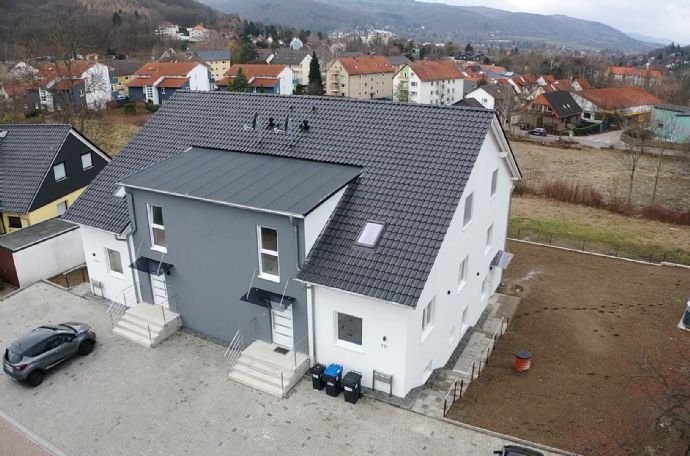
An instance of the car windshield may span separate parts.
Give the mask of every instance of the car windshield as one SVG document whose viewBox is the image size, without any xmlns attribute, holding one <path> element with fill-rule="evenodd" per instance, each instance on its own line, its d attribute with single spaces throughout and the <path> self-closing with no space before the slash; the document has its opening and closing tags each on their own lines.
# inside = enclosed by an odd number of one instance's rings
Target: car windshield
<svg viewBox="0 0 690 456">
<path fill-rule="evenodd" d="M 7 349 L 6 348 L 5 357 L 10 363 L 16 363 L 20 362 L 23 357 L 18 351 L 14 351 L 17 349 L 11 347 Z"/>
<path fill-rule="evenodd" d="M 74 333 L 78 332 L 72 327 L 66 324 L 59 324 L 61 325 L 56 325 L 61 329 L 66 329 L 73 333 Z"/>
</svg>

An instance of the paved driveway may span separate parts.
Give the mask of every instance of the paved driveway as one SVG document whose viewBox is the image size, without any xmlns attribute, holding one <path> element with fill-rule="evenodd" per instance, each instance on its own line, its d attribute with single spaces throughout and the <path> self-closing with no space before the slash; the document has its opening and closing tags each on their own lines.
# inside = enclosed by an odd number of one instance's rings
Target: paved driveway
<svg viewBox="0 0 690 456">
<path fill-rule="evenodd" d="M 180 333 L 152 350 L 112 335 L 104 307 L 41 282 L 0 302 L 0 346 L 4 346 L 27 329 L 39 323 L 82 320 L 95 325 L 100 342 L 92 355 L 66 363 L 46 378 L 40 387 L 32 389 L 13 381 L 3 374 L 0 378 L 0 410 L 71 456 L 120 455 L 238 455 L 289 454 L 313 455 L 334 454 L 418 455 L 422 454 L 468 456 L 489 455 L 504 442 L 495 437 L 422 416 L 366 398 L 354 406 L 311 389 L 309 382 L 303 381 L 289 399 L 280 400 L 234 383 L 224 377 L 223 348 Z"/>
</svg>

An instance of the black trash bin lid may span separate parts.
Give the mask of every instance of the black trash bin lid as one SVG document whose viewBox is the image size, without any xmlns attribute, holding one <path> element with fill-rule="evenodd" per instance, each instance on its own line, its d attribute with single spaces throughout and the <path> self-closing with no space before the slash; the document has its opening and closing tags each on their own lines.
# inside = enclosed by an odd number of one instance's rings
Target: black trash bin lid
<svg viewBox="0 0 690 456">
<path fill-rule="evenodd" d="M 343 383 L 353 384 L 361 382 L 362 375 L 360 373 L 353 371 L 351 371 L 347 373 L 343 379 Z"/>
</svg>

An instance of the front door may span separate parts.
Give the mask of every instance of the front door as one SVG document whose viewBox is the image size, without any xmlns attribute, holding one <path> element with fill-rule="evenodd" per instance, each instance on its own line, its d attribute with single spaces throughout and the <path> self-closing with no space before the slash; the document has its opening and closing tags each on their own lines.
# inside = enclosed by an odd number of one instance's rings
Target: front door
<svg viewBox="0 0 690 456">
<path fill-rule="evenodd" d="M 271 309 L 272 335 L 273 343 L 290 349 L 293 349 L 293 330 L 292 307 L 289 307 L 282 311 L 278 309 Z"/>
<path fill-rule="evenodd" d="M 149 262 L 149 274 L 151 282 L 152 295 L 154 304 L 160 305 L 168 307 L 168 293 L 166 283 L 166 276 L 164 272 L 159 269 L 159 264 L 154 262 Z"/>
</svg>

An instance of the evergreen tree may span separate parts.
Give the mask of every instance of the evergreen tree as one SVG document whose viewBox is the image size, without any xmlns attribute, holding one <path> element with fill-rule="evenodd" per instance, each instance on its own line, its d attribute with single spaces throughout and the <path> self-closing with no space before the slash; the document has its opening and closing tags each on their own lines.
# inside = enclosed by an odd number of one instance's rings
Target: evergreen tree
<svg viewBox="0 0 690 456">
<path fill-rule="evenodd" d="M 113 26 L 117 27 L 121 25 L 122 23 L 122 19 L 119 13 L 118 12 L 114 12 L 116 13 L 113 13 L 112 20 Z"/>
<path fill-rule="evenodd" d="M 473 53 L 474 51 L 474 50 L 470 42 L 468 42 L 465 48 L 465 53 Z"/>
<path fill-rule="evenodd" d="M 257 52 L 256 48 L 252 42 L 247 40 L 242 45 L 240 49 L 239 58 L 239 63 L 247 63 L 253 61 L 257 59 Z"/>
<path fill-rule="evenodd" d="M 322 79 L 320 66 L 319 61 L 314 51 L 313 50 L 312 59 L 310 63 L 308 89 L 308 94 L 313 95 L 324 95 L 323 83 Z"/>
<path fill-rule="evenodd" d="M 240 67 L 235 77 L 231 79 L 228 85 L 228 91 L 233 92 L 249 92 L 251 89 L 247 78 L 242 68 Z"/>
</svg>

